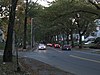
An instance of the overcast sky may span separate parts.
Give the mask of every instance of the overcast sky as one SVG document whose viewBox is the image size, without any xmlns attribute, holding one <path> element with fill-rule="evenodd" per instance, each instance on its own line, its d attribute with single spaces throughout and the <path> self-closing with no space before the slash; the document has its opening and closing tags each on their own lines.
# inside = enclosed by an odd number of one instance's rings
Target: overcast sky
<svg viewBox="0 0 100 75">
<path fill-rule="evenodd" d="M 44 6 L 48 7 L 48 5 L 47 1 L 51 2 L 55 0 L 38 0 L 39 1 L 36 3 L 38 3 Z M 38 1 L 36 0 L 31 0 L 35 2 Z"/>
</svg>

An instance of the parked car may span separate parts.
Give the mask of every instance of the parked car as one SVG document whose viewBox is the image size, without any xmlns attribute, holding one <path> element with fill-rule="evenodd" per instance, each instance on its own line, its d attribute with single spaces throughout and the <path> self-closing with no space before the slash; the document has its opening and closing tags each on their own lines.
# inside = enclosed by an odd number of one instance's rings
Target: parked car
<svg viewBox="0 0 100 75">
<path fill-rule="evenodd" d="M 63 45 L 62 48 L 62 50 L 71 50 L 72 46 L 71 48 L 71 45 Z"/>
<path fill-rule="evenodd" d="M 47 47 L 48 46 L 52 47 L 54 45 L 51 43 L 47 43 Z"/>
<path fill-rule="evenodd" d="M 54 48 L 60 48 L 60 44 L 54 44 Z"/>
<path fill-rule="evenodd" d="M 46 45 L 44 44 L 39 44 L 38 47 L 39 50 L 46 50 Z"/>
</svg>

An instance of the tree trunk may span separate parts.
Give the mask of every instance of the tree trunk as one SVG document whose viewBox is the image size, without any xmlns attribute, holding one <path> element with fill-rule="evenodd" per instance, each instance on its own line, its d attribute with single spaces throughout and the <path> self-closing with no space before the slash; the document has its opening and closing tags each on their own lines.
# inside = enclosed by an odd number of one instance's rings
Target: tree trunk
<svg viewBox="0 0 100 75">
<path fill-rule="evenodd" d="M 9 21 L 8 27 L 7 38 L 4 51 L 3 58 L 3 62 L 12 62 L 12 44 L 13 38 L 12 40 L 13 36 L 13 30 L 15 18 L 15 11 L 17 3 L 18 0 L 12 0 L 12 4 L 10 12 Z"/>
<path fill-rule="evenodd" d="M 52 42 L 52 36 L 49 36 L 50 38 L 49 42 Z"/>
<path fill-rule="evenodd" d="M 67 44 L 69 44 L 69 34 L 67 32 Z"/>
<path fill-rule="evenodd" d="M 73 30 L 71 28 L 71 43 L 72 49 L 74 47 L 74 43 L 73 36 Z"/>
<path fill-rule="evenodd" d="M 83 35 L 79 34 L 79 48 L 82 48 L 82 36 Z"/>
<path fill-rule="evenodd" d="M 23 40 L 24 38 L 23 43 L 23 49 L 27 49 L 26 48 L 27 43 L 26 45 L 27 35 L 27 18 L 28 6 L 28 0 L 26 0 L 26 5 L 25 14 L 24 27 L 24 36 Z"/>
<path fill-rule="evenodd" d="M 59 42 L 59 38 L 57 33 L 57 44 Z"/>
<path fill-rule="evenodd" d="M 64 33 L 62 34 L 63 36 L 63 44 L 61 45 L 64 45 L 64 40 L 65 42 L 64 37 Z"/>
</svg>

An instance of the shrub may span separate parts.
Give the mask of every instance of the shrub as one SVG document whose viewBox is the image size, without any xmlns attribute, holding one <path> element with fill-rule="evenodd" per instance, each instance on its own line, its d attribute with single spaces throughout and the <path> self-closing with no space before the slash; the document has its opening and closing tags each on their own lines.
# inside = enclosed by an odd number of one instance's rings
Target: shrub
<svg viewBox="0 0 100 75">
<path fill-rule="evenodd" d="M 5 44 L 6 43 L 1 43 L 0 41 L 0 50 L 4 50 Z"/>
</svg>

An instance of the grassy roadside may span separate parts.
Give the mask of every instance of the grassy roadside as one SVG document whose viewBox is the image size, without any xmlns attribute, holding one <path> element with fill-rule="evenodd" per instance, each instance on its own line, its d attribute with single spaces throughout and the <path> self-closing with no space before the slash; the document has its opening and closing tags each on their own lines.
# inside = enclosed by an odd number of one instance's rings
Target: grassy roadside
<svg viewBox="0 0 100 75">
<path fill-rule="evenodd" d="M 9 63 L 7 63 L 3 64 L 2 60 L 2 56 L 0 56 L 0 75 L 28 75 L 25 71 L 17 72 L 16 69 L 16 61 L 14 56 L 13 62 Z"/>
<path fill-rule="evenodd" d="M 0 50 L 4 50 L 5 43 L 1 43 L 0 41 Z"/>
<path fill-rule="evenodd" d="M 96 51 L 93 52 L 91 53 L 100 54 L 100 50 Z"/>
</svg>

